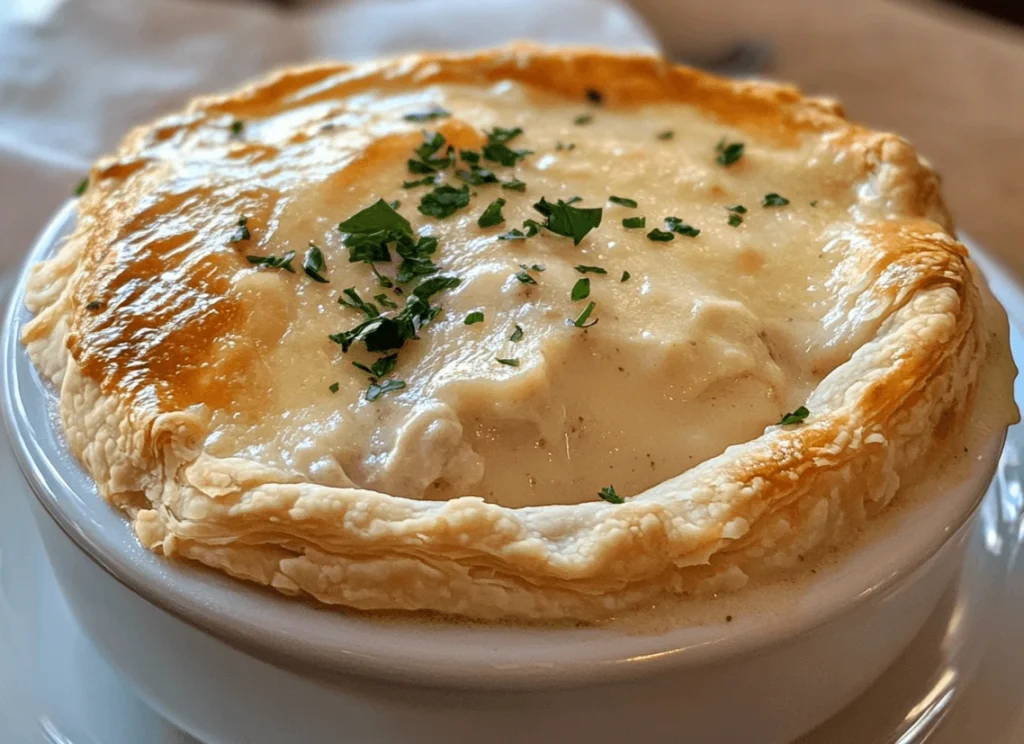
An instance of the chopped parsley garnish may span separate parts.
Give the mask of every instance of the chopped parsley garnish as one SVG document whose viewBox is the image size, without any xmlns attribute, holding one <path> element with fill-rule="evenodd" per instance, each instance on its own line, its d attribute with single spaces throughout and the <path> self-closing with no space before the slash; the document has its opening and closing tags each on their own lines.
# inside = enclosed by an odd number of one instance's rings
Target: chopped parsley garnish
<svg viewBox="0 0 1024 744">
<path fill-rule="evenodd" d="M 374 298 L 381 306 L 394 309 L 398 308 L 398 304 L 394 302 L 385 294 L 381 293 L 374 296 Z"/>
<path fill-rule="evenodd" d="M 340 386 L 338 382 L 333 382 L 329 387 L 330 392 L 332 393 L 336 393 L 340 390 Z"/>
<path fill-rule="evenodd" d="M 809 202 L 809 205 L 812 207 L 816 207 L 818 203 L 818 201 L 817 200 L 813 200 Z"/>
<path fill-rule="evenodd" d="M 436 251 L 438 243 L 437 238 L 432 236 L 421 236 L 416 243 L 400 241 L 396 244 L 396 251 L 403 259 L 398 268 L 395 279 L 400 283 L 406 283 L 417 277 L 428 276 L 436 273 L 440 268 L 428 258 Z"/>
<path fill-rule="evenodd" d="M 385 377 L 393 371 L 397 364 L 398 353 L 380 357 L 374 361 L 371 367 L 353 360 L 352 365 L 357 368 L 368 373 L 373 378 L 372 382 L 377 382 L 381 378 Z"/>
<path fill-rule="evenodd" d="M 716 162 L 721 165 L 728 167 L 735 163 L 743 156 L 745 147 L 744 143 L 738 142 L 726 144 L 724 137 L 716 146 L 717 157 Z"/>
<path fill-rule="evenodd" d="M 466 162 L 472 164 L 478 164 L 481 156 L 478 152 L 471 150 L 459 150 L 459 157 Z"/>
<path fill-rule="evenodd" d="M 781 425 L 790 425 L 803 423 L 810 413 L 808 409 L 804 406 L 800 406 L 795 411 L 787 413 L 782 417 L 779 423 Z"/>
<path fill-rule="evenodd" d="M 475 311 L 470 313 L 465 317 L 464 322 L 465 325 L 472 325 L 478 323 L 484 322 L 485 317 L 483 312 L 479 311 Z"/>
<path fill-rule="evenodd" d="M 571 291 L 571 298 L 573 302 L 579 301 L 587 298 L 590 294 L 590 278 L 580 278 L 574 285 Z"/>
<path fill-rule="evenodd" d="M 591 102 L 597 104 L 601 104 L 603 101 L 603 95 L 598 89 L 588 88 L 585 92 L 586 98 Z"/>
<path fill-rule="evenodd" d="M 501 364 L 512 367 L 519 367 L 520 362 L 518 358 L 496 358 L 496 361 Z"/>
<path fill-rule="evenodd" d="M 399 236 L 412 237 L 412 229 L 410 223 L 393 209 L 388 203 L 381 199 L 372 205 L 364 209 L 338 225 L 339 231 L 352 234 L 374 234 L 385 231 L 395 236 L 394 240 Z"/>
<path fill-rule="evenodd" d="M 526 219 L 523 223 L 523 227 L 525 231 L 526 237 L 532 237 L 541 231 L 544 225 L 532 219 Z"/>
<path fill-rule="evenodd" d="M 446 141 L 441 133 L 424 131 L 424 142 L 415 151 L 418 158 L 408 160 L 407 165 L 410 172 L 421 174 L 430 174 L 447 168 L 454 160 L 454 148 L 449 146 L 444 155 L 439 156 L 435 155 L 444 145 Z"/>
<path fill-rule="evenodd" d="M 242 120 L 236 119 L 232 121 L 230 126 L 230 130 L 233 137 L 239 137 L 243 132 L 245 124 Z"/>
<path fill-rule="evenodd" d="M 602 267 L 582 265 L 578 265 L 574 267 L 577 272 L 584 274 L 588 273 L 603 274 L 607 274 L 607 271 Z"/>
<path fill-rule="evenodd" d="M 435 182 L 435 175 L 429 175 L 419 179 L 415 180 L 403 181 L 402 187 L 406 189 L 427 185 L 433 185 Z"/>
<path fill-rule="evenodd" d="M 667 228 L 673 232 L 689 237 L 697 237 L 701 233 L 700 229 L 691 226 L 677 217 L 669 216 L 664 219 Z"/>
<path fill-rule="evenodd" d="M 438 218 L 448 217 L 458 210 L 469 205 L 470 196 L 468 184 L 459 189 L 447 184 L 442 184 L 422 197 L 418 209 L 422 214 Z"/>
<path fill-rule="evenodd" d="M 790 203 L 788 199 L 779 195 L 779 194 L 773 192 L 765 195 L 762 201 L 762 207 L 776 207 L 788 205 Z"/>
<path fill-rule="evenodd" d="M 469 169 L 460 169 L 456 170 L 456 176 L 467 183 L 473 185 L 482 185 L 488 183 L 497 183 L 499 179 L 491 170 L 472 163 Z"/>
<path fill-rule="evenodd" d="M 499 236 L 499 240 L 517 240 L 526 239 L 527 236 L 520 230 L 516 228 L 513 228 L 509 231 Z"/>
<path fill-rule="evenodd" d="M 571 205 L 582 201 L 582 197 L 578 196 L 574 196 L 564 202 L 567 205 Z"/>
<path fill-rule="evenodd" d="M 623 282 L 627 281 L 631 276 L 629 272 L 627 271 L 623 271 L 623 272 L 620 279 L 620 283 Z"/>
<path fill-rule="evenodd" d="M 437 245 L 437 238 L 430 236 L 421 236 L 415 239 L 410 223 L 382 199 L 339 224 L 338 229 L 347 235 L 342 242 L 349 248 L 349 262 L 365 262 L 370 264 L 381 286 L 392 287 L 393 283 L 373 266 L 373 262 L 391 262 L 389 245 L 394 244 L 397 252 L 403 259 L 396 276 L 397 282 L 404 283 L 418 276 L 426 276 L 437 272 L 439 268 L 427 258 L 435 252 Z"/>
<path fill-rule="evenodd" d="M 501 210 L 506 203 L 505 199 L 499 198 L 489 204 L 481 214 L 478 220 L 478 226 L 482 228 L 492 227 L 504 222 L 504 217 Z"/>
<path fill-rule="evenodd" d="M 592 300 L 572 323 L 576 328 L 586 328 L 595 325 L 597 322 L 597 318 L 590 322 L 587 322 L 596 306 L 595 302 Z"/>
<path fill-rule="evenodd" d="M 440 313 L 441 307 L 430 305 L 430 299 L 434 294 L 457 286 L 462 282 L 459 278 L 452 276 L 435 276 L 424 280 L 412 291 L 401 311 L 393 315 L 383 315 L 363 322 L 348 331 L 329 335 L 330 339 L 341 346 L 343 352 L 347 352 L 353 343 L 361 340 L 369 352 L 387 351 L 400 348 L 404 345 L 405 341 L 418 338 L 418 331 Z"/>
<path fill-rule="evenodd" d="M 646 221 L 645 217 L 631 217 L 629 218 L 624 218 L 622 221 L 623 226 L 627 228 L 645 228 L 646 225 Z"/>
<path fill-rule="evenodd" d="M 502 188 L 522 192 L 524 192 L 526 188 L 526 183 L 513 177 L 511 180 L 502 182 Z"/>
<path fill-rule="evenodd" d="M 665 141 L 673 139 L 674 135 L 674 130 L 667 130 L 661 132 L 656 135 L 656 139 Z"/>
<path fill-rule="evenodd" d="M 525 149 L 516 150 L 508 147 L 506 143 L 523 133 L 521 128 L 505 129 L 498 127 L 487 133 L 488 142 L 482 149 L 483 158 L 508 167 L 516 165 L 518 161 L 533 152 Z"/>
<path fill-rule="evenodd" d="M 248 218 L 246 215 L 241 215 L 236 223 L 237 228 L 231 237 L 229 243 L 235 243 L 251 239 L 250 231 L 247 226 Z"/>
<path fill-rule="evenodd" d="M 647 239 L 657 242 L 665 242 L 672 241 L 674 238 L 673 232 L 663 231 L 657 228 L 653 228 L 647 235 Z"/>
<path fill-rule="evenodd" d="M 73 192 L 75 197 L 79 197 L 83 195 L 86 191 L 88 187 L 89 183 L 89 178 L 84 176 L 78 183 L 75 188 Z"/>
<path fill-rule="evenodd" d="M 573 143 L 562 143 L 561 141 L 557 141 L 555 146 L 556 151 L 560 151 L 564 150 L 571 151 L 577 146 Z"/>
<path fill-rule="evenodd" d="M 515 343 L 519 342 L 523 338 L 524 334 L 524 330 L 519 324 L 515 324 L 513 333 L 509 336 L 509 341 Z"/>
<path fill-rule="evenodd" d="M 102 301 L 97 300 L 93 300 L 85 305 L 85 309 L 90 312 L 96 312 L 102 309 L 103 305 Z"/>
<path fill-rule="evenodd" d="M 289 251 L 279 257 L 273 255 L 263 256 L 249 255 L 246 257 L 249 263 L 259 266 L 266 266 L 270 268 L 274 268 L 283 269 L 291 273 L 295 273 L 295 269 L 292 267 L 291 262 L 295 257 L 295 251 Z"/>
<path fill-rule="evenodd" d="M 605 501 L 614 504 L 621 504 L 625 503 L 623 498 L 617 494 L 613 485 L 608 486 L 600 489 L 598 493 L 599 497 Z"/>
<path fill-rule="evenodd" d="M 379 398 L 382 394 L 403 389 L 406 387 L 406 382 L 399 380 L 387 380 L 381 383 L 372 383 L 367 390 L 365 397 L 367 401 L 372 402 Z"/>
<path fill-rule="evenodd" d="M 726 205 L 726 209 L 731 212 L 742 214 L 744 214 L 748 211 L 746 207 L 740 204 L 733 205 L 727 206 Z"/>
<path fill-rule="evenodd" d="M 635 200 L 627 198 L 615 196 L 609 196 L 608 201 L 625 207 L 632 208 L 636 208 L 638 204 Z"/>
<path fill-rule="evenodd" d="M 343 289 L 343 294 L 347 297 L 338 297 L 339 304 L 359 310 L 365 314 L 370 319 L 378 317 L 380 313 L 377 307 L 370 303 L 363 300 L 354 287 Z M 388 300 L 392 307 L 397 307 L 396 303 L 392 303 Z M 385 295 L 378 295 L 378 298 L 383 297 L 387 299 Z"/>
<path fill-rule="evenodd" d="M 590 231 L 600 226 L 602 217 L 602 208 L 579 208 L 571 206 L 570 202 L 559 200 L 554 205 L 543 198 L 533 207 L 547 218 L 543 226 L 553 233 L 572 238 L 575 245 L 579 244 Z"/>
<path fill-rule="evenodd" d="M 518 272 L 514 275 L 517 280 L 524 284 L 531 285 L 536 285 L 537 283 L 535 279 L 525 270 Z"/>
<path fill-rule="evenodd" d="M 303 261 L 303 268 L 306 274 L 315 281 L 322 283 L 328 283 L 328 280 L 323 276 L 326 266 L 322 251 L 316 244 L 310 241 L 309 246 Z"/>
<path fill-rule="evenodd" d="M 737 227 L 743 223 L 743 218 L 740 214 L 736 213 L 731 213 L 728 218 L 728 224 L 733 227 Z"/>
<path fill-rule="evenodd" d="M 435 108 L 422 112 L 414 112 L 403 115 L 404 120 L 412 122 L 425 122 L 435 120 L 441 118 L 446 118 L 451 116 L 450 112 L 440 107 Z"/>
<path fill-rule="evenodd" d="M 574 125 L 587 125 L 593 121 L 593 116 L 589 114 L 582 114 L 574 117 Z"/>
</svg>

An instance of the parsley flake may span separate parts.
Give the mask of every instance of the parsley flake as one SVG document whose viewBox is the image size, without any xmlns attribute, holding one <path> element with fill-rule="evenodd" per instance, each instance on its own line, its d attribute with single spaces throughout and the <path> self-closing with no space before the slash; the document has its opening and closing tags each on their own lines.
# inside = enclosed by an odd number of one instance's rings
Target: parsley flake
<svg viewBox="0 0 1024 744">
<path fill-rule="evenodd" d="M 629 218 L 624 218 L 622 221 L 623 226 L 627 228 L 645 228 L 646 225 L 646 221 L 645 217 L 631 217 Z"/>
<path fill-rule="evenodd" d="M 381 306 L 394 309 L 398 308 L 398 304 L 394 302 L 385 294 L 381 293 L 374 296 L 374 298 Z"/>
<path fill-rule="evenodd" d="M 609 503 L 614 504 L 621 504 L 625 503 L 623 498 L 617 494 L 613 485 L 609 485 L 609 486 L 601 488 L 598 494 L 600 498 Z"/>
<path fill-rule="evenodd" d="M 449 146 L 443 155 L 439 156 L 435 155 L 445 144 L 446 140 L 439 132 L 423 131 L 424 141 L 415 151 L 419 159 L 409 159 L 406 164 L 410 172 L 421 174 L 430 174 L 445 169 L 454 162 L 454 148 Z"/>
<path fill-rule="evenodd" d="M 609 196 L 608 201 L 625 207 L 632 208 L 636 208 L 638 204 L 635 200 L 627 198 L 615 196 Z"/>
<path fill-rule="evenodd" d="M 459 157 L 466 162 L 472 164 L 478 164 L 481 156 L 478 152 L 471 150 L 459 150 Z"/>
<path fill-rule="evenodd" d="M 249 263 L 259 266 L 266 266 L 269 268 L 274 268 L 283 269 L 291 273 L 295 273 L 295 269 L 292 267 L 291 262 L 295 257 L 295 251 L 288 251 L 279 258 L 273 255 L 263 256 L 250 255 L 246 257 Z"/>
<path fill-rule="evenodd" d="M 597 322 L 597 318 L 590 322 L 587 322 L 596 306 L 595 302 L 592 300 L 572 323 L 576 328 L 587 328 L 596 324 Z"/>
<path fill-rule="evenodd" d="M 236 223 L 237 228 L 229 240 L 230 243 L 235 243 L 248 240 L 251 238 L 251 234 L 247 226 L 248 218 L 246 215 L 241 215 Z"/>
<path fill-rule="evenodd" d="M 817 200 L 813 200 L 809 202 L 809 205 L 812 207 L 816 207 L 818 203 L 818 201 Z"/>
<path fill-rule="evenodd" d="M 464 169 L 460 169 L 456 170 L 456 176 L 461 180 L 472 185 L 481 185 L 489 183 L 497 183 L 499 178 L 489 169 L 473 164 L 468 170 Z"/>
<path fill-rule="evenodd" d="M 378 317 L 380 313 L 377 307 L 370 303 L 363 300 L 354 287 L 350 287 L 343 290 L 343 294 L 347 297 L 338 297 L 338 303 L 344 306 L 359 310 L 365 314 L 370 319 Z M 397 307 L 396 303 L 388 301 L 392 307 Z M 385 295 L 378 295 L 378 298 L 383 297 L 387 299 Z"/>
<path fill-rule="evenodd" d="M 620 283 L 629 280 L 631 276 L 629 272 L 627 271 L 623 271 L 623 272 L 620 279 Z"/>
<path fill-rule="evenodd" d="M 524 330 L 519 324 L 515 324 L 513 333 L 509 336 L 509 341 L 515 343 L 519 342 L 523 338 L 524 334 Z"/>
<path fill-rule="evenodd" d="M 666 130 L 659 133 L 656 135 L 656 139 L 665 141 L 673 139 L 674 135 L 674 131 L 670 130 Z"/>
<path fill-rule="evenodd" d="M 322 251 L 316 244 L 310 241 L 309 246 L 303 261 L 303 268 L 306 274 L 315 281 L 321 283 L 328 283 L 329 280 L 323 276 L 326 266 Z"/>
<path fill-rule="evenodd" d="M 565 150 L 570 151 L 575 149 L 576 145 L 573 143 L 562 143 L 561 141 L 557 141 L 555 146 L 556 151 L 560 151 Z"/>
<path fill-rule="evenodd" d="M 526 189 L 526 183 L 513 177 L 511 180 L 502 182 L 502 188 L 515 191 L 524 192 Z"/>
<path fill-rule="evenodd" d="M 382 395 L 386 393 L 403 389 L 406 387 L 406 382 L 399 380 L 388 380 L 381 383 L 372 383 L 367 390 L 365 396 L 367 401 L 372 402 L 376 400 Z"/>
<path fill-rule="evenodd" d="M 576 302 L 587 298 L 590 294 L 590 278 L 580 278 L 574 285 L 571 291 L 571 298 L 573 302 Z"/>
<path fill-rule="evenodd" d="M 333 382 L 329 387 L 330 392 L 332 393 L 336 393 L 340 390 L 340 386 L 338 382 Z"/>
<path fill-rule="evenodd" d="M 404 114 L 403 119 L 410 122 L 416 122 L 421 123 L 451 116 L 450 112 L 440 107 L 436 107 L 427 111 L 421 112 L 415 112 Z"/>
<path fill-rule="evenodd" d="M 716 162 L 721 165 L 727 167 L 733 165 L 743 156 L 745 147 L 744 143 L 738 142 L 727 144 L 724 138 L 716 146 L 717 157 Z"/>
<path fill-rule="evenodd" d="M 83 195 L 86 191 L 89 185 L 89 177 L 84 177 L 79 181 L 74 190 L 73 193 L 75 197 L 79 197 Z"/>
<path fill-rule="evenodd" d="M 531 275 L 525 271 L 520 271 L 514 275 L 517 280 L 524 284 L 531 285 L 536 285 L 537 283 L 535 279 Z"/>
<path fill-rule="evenodd" d="M 353 360 L 352 365 L 357 368 L 368 373 L 373 379 L 370 381 L 375 382 L 391 373 L 396 368 L 398 356 L 397 353 L 381 357 L 374 361 L 371 367 Z"/>
<path fill-rule="evenodd" d="M 585 92 L 586 98 L 591 102 L 595 104 L 601 104 L 603 101 L 603 95 L 598 89 L 588 88 Z"/>
<path fill-rule="evenodd" d="M 462 208 L 468 206 L 470 198 L 469 188 L 466 184 L 460 189 L 447 184 L 442 184 L 422 197 L 418 209 L 422 214 L 438 218 L 445 218 Z"/>
<path fill-rule="evenodd" d="M 578 245 L 591 230 L 600 226 L 602 217 L 602 208 L 579 208 L 571 206 L 571 202 L 564 202 L 560 200 L 554 204 L 548 202 L 543 198 L 533 207 L 547 218 L 543 227 L 556 234 L 572 238 L 575 245 Z"/>
<path fill-rule="evenodd" d="M 512 367 L 519 367 L 520 363 L 518 358 L 496 358 L 496 361 L 501 364 Z"/>
<path fill-rule="evenodd" d="M 475 311 L 470 313 L 466 316 L 464 320 L 464 324 L 468 326 L 478 323 L 484 322 L 485 318 L 484 313 L 480 311 Z"/>
<path fill-rule="evenodd" d="M 487 133 L 488 142 L 482 149 L 483 158 L 507 167 L 515 166 L 517 162 L 528 155 L 532 154 L 532 151 L 524 149 L 516 150 L 508 147 L 506 143 L 523 133 L 521 128 L 505 129 L 498 127 Z"/>
<path fill-rule="evenodd" d="M 740 204 L 725 206 L 728 211 L 740 214 L 744 214 L 748 211 L 746 207 Z"/>
<path fill-rule="evenodd" d="M 85 309 L 90 312 L 97 312 L 103 308 L 103 302 L 98 300 L 93 300 L 85 305 Z"/>
<path fill-rule="evenodd" d="M 506 199 L 500 198 L 489 204 L 481 214 L 478 220 L 478 226 L 482 228 L 492 227 L 499 224 L 503 223 L 505 219 L 502 213 L 502 208 L 506 203 Z"/>
<path fill-rule="evenodd" d="M 795 411 L 784 414 L 779 422 L 780 425 L 790 425 L 803 423 L 810 413 L 808 409 L 804 406 L 800 406 Z"/>
<path fill-rule="evenodd" d="M 404 181 L 402 185 L 403 189 L 408 189 L 426 185 L 433 185 L 435 182 L 435 176 L 429 175 L 420 179 L 414 180 Z"/>
<path fill-rule="evenodd" d="M 574 117 L 574 125 L 585 125 L 590 124 L 593 120 L 593 116 L 589 114 L 582 114 Z"/>
<path fill-rule="evenodd" d="M 603 274 L 607 274 L 607 271 L 602 267 L 582 265 L 578 265 L 574 267 L 577 272 L 584 274 L 588 273 Z"/>
<path fill-rule="evenodd" d="M 728 218 L 728 224 L 733 227 L 737 227 L 743 223 L 743 218 L 740 214 L 736 213 L 731 213 Z"/>
<path fill-rule="evenodd" d="M 242 120 L 236 119 L 231 122 L 230 129 L 232 137 L 239 137 L 243 133 L 245 124 Z"/>
<path fill-rule="evenodd" d="M 655 228 L 646 234 L 648 239 L 657 242 L 666 242 L 671 241 L 675 238 L 672 232 L 665 231 Z"/>
<path fill-rule="evenodd" d="M 773 192 L 765 195 L 762 201 L 762 207 L 776 207 L 788 205 L 790 203 L 788 199 L 779 195 L 779 194 Z"/>
<path fill-rule="evenodd" d="M 673 232 L 689 237 L 697 237 L 701 233 L 700 229 L 691 226 L 677 217 L 671 216 L 664 219 L 666 227 Z"/>
<path fill-rule="evenodd" d="M 516 228 L 512 228 L 511 230 L 503 234 L 498 236 L 500 240 L 519 240 L 526 239 L 527 236 L 520 230 Z"/>
</svg>

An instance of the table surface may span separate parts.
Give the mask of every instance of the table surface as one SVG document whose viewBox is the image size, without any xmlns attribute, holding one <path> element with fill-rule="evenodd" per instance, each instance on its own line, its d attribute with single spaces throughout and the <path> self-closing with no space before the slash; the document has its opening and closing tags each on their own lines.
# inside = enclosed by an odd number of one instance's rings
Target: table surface
<svg viewBox="0 0 1024 744">
<path fill-rule="evenodd" d="M 764 76 L 794 83 L 810 94 L 834 96 L 842 102 L 850 118 L 877 128 L 897 132 L 912 142 L 942 173 L 945 195 L 959 227 L 986 247 L 1024 280 L 1024 31 L 977 14 L 932 2 L 888 2 L 873 0 L 632 0 L 632 4 L 648 21 L 667 51 L 685 58 L 744 39 L 769 40 L 776 54 Z"/>
</svg>

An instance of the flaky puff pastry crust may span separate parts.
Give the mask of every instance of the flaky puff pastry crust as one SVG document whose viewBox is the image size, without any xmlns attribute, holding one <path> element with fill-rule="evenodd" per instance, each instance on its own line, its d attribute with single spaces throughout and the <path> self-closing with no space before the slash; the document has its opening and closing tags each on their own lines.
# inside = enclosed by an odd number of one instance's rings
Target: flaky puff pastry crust
<svg viewBox="0 0 1024 744">
<path fill-rule="evenodd" d="M 143 544 L 170 557 L 186 558 L 291 595 L 309 595 L 325 603 L 367 609 L 432 610 L 481 618 L 598 618 L 675 596 L 741 586 L 750 574 L 796 565 L 801 557 L 838 541 L 864 519 L 882 509 L 932 450 L 935 430 L 963 421 L 985 351 L 978 290 L 939 193 L 936 176 L 901 139 L 852 126 L 832 102 L 807 99 L 788 86 L 723 80 L 649 56 L 520 46 L 466 55 L 430 54 L 353 65 L 329 64 L 286 70 L 232 94 L 196 99 L 183 115 L 132 131 L 115 154 L 95 164 L 74 233 L 57 254 L 34 269 L 26 303 L 36 314 L 22 335 L 37 366 L 60 387 L 60 412 L 70 448 L 94 478 L 102 495 L 128 512 Z M 124 358 L 97 359 L 90 351 L 89 288 L 107 259 L 106 246 L 145 222 L 145 194 L 169 172 L 175 138 L 228 118 L 254 116 L 298 102 L 313 106 L 376 87 L 400 89 L 439 83 L 485 85 L 512 80 L 578 101 L 597 88 L 610 108 L 662 102 L 686 104 L 783 149 L 802 136 L 820 136 L 860 161 L 866 187 L 859 198 L 880 206 L 888 218 L 862 234 L 835 312 L 873 317 L 878 331 L 820 383 L 806 402 L 813 415 L 800 427 L 770 426 L 763 434 L 619 504 L 602 502 L 511 509 L 470 496 L 441 502 L 401 498 L 356 488 L 327 487 L 250 459 L 213 457 L 204 448 L 208 416 L 199 400 L 160 400 L 159 379 L 127 393 L 132 371 Z M 147 375 L 176 376 L 175 359 L 144 358 L 144 351 L 127 351 Z M 214 306 L 205 316 L 197 309 L 196 328 L 233 323 L 231 311 Z M 108 372 L 111 364 L 130 368 L 115 380 Z M 216 285 L 200 289 L 216 298 Z"/>
</svg>

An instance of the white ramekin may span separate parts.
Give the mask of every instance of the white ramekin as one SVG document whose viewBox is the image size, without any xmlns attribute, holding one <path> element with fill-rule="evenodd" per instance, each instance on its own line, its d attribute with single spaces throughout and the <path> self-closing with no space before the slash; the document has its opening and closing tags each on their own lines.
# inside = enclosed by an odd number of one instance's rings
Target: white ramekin
<svg viewBox="0 0 1024 744">
<path fill-rule="evenodd" d="M 890 515 L 892 530 L 856 549 L 837 566 L 818 573 L 780 610 L 744 613 L 732 620 L 675 629 L 656 635 L 620 632 L 613 627 L 555 628 L 400 622 L 321 608 L 282 597 L 203 569 L 152 555 L 138 544 L 126 520 L 99 497 L 90 478 L 67 451 L 54 410 L 55 392 L 39 378 L 17 338 L 24 320 L 24 273 L 11 298 L 2 341 L 3 384 L 0 399 L 15 453 L 35 498 L 33 508 L 52 566 L 78 620 L 110 661 L 135 683 L 146 700 L 178 726 L 209 744 L 313 744 L 342 741 L 399 744 L 577 741 L 621 743 L 639 735 L 647 742 L 786 742 L 824 720 L 856 697 L 892 662 L 915 635 L 960 567 L 967 531 L 996 466 L 1004 432 L 986 442 L 965 481 Z M 58 213 L 27 259 L 29 264 L 52 252 L 75 220 L 73 203 Z"/>
</svg>

